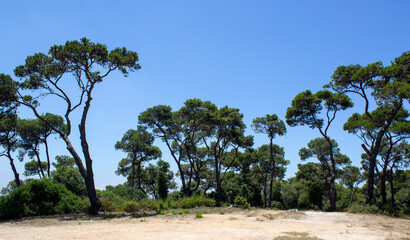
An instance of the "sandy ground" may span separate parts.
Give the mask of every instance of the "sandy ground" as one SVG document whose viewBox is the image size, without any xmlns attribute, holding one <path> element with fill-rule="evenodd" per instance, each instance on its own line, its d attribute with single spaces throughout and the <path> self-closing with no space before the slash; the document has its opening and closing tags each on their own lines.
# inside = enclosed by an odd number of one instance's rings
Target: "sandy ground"
<svg viewBox="0 0 410 240">
<path fill-rule="evenodd" d="M 175 239 L 189 240 L 194 239 L 223 239 L 278 240 L 301 239 L 309 240 L 326 239 L 410 239 L 410 220 L 380 216 L 344 213 L 329 213 L 308 211 L 304 212 L 291 211 L 223 209 L 196 209 L 185 215 L 174 215 L 168 211 L 165 215 L 148 216 L 142 217 L 129 216 L 118 218 L 108 218 L 66 217 L 39 218 L 14 221 L 0 222 L 0 239 L 96 239 L 100 240 L 107 239 L 164 239 L 168 240 Z M 204 218 L 196 218 L 195 211 L 207 212 L 202 214 Z"/>
</svg>

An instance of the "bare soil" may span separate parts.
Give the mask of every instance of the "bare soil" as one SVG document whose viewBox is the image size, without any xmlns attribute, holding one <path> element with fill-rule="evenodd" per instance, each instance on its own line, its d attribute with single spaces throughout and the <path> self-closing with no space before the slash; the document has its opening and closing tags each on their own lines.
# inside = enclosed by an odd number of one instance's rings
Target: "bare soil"
<svg viewBox="0 0 410 240">
<path fill-rule="evenodd" d="M 106 215 L 95 218 L 84 216 L 57 216 L 46 218 L 37 218 L 12 221 L 0 222 L 0 239 L 96 239 L 100 240 L 107 239 L 137 239 L 141 240 L 154 239 L 181 239 L 186 240 L 197 239 L 204 240 L 208 239 L 265 240 L 279 240 L 302 239 L 306 240 L 333 239 L 357 239 L 361 240 L 370 239 L 410 239 L 410 220 L 377 215 L 372 215 L 341 213 L 331 213 L 308 211 L 304 212 L 294 211 L 256 210 L 232 209 L 195 209 L 186 214 L 177 214 L 167 211 L 165 215 L 145 216 L 136 216 Z M 195 212 L 201 212 L 203 217 L 198 219 Z"/>
</svg>

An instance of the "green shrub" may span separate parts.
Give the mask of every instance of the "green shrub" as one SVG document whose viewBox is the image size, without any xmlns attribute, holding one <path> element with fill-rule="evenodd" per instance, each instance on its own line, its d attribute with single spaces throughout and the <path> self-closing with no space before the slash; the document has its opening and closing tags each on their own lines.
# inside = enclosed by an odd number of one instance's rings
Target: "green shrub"
<svg viewBox="0 0 410 240">
<path fill-rule="evenodd" d="M 103 207 L 106 212 L 112 212 L 117 211 L 117 207 L 116 206 L 112 200 L 108 198 L 100 198 L 101 203 Z"/>
<path fill-rule="evenodd" d="M 68 213 L 84 211 L 87 206 L 86 202 L 73 193 L 68 190 L 64 185 L 47 180 L 35 180 L 25 185 L 17 188 L 8 195 L 1 198 L 0 205 L 0 219 L 8 219 L 19 218 L 29 216 L 49 215 L 54 214 Z"/>
<path fill-rule="evenodd" d="M 380 213 L 380 212 L 379 208 L 375 205 L 366 205 L 356 204 L 357 203 L 353 204 L 352 205 L 348 210 L 348 212 L 353 213 L 368 213 L 373 214 Z"/>
<path fill-rule="evenodd" d="M 206 198 L 205 196 L 201 195 L 192 195 L 194 196 L 182 198 L 178 202 L 178 206 L 182 208 L 187 208 L 204 207 L 214 207 L 216 203 L 215 200 Z"/>
<path fill-rule="evenodd" d="M 134 213 L 136 212 L 141 208 L 139 203 L 133 201 L 129 201 L 124 204 L 123 210 L 128 213 Z"/>
<path fill-rule="evenodd" d="M 203 218 L 203 216 L 201 212 L 197 212 L 196 214 L 196 218 Z"/>
<path fill-rule="evenodd" d="M 234 202 L 234 204 L 245 208 L 250 208 L 250 207 L 249 203 L 248 203 L 246 198 L 241 196 L 236 196 Z"/>
<path fill-rule="evenodd" d="M 280 202 L 276 201 L 272 201 L 271 204 L 272 209 L 279 210 L 277 209 L 282 209 L 282 204 Z"/>
<path fill-rule="evenodd" d="M 178 214 L 184 215 L 189 213 L 189 210 L 183 209 L 181 210 L 180 211 L 179 209 Z"/>
<path fill-rule="evenodd" d="M 163 209 L 168 210 L 169 209 L 168 204 L 168 202 L 165 202 L 161 200 L 159 200 L 158 203 L 159 207 L 158 205 L 159 209 Z"/>
</svg>

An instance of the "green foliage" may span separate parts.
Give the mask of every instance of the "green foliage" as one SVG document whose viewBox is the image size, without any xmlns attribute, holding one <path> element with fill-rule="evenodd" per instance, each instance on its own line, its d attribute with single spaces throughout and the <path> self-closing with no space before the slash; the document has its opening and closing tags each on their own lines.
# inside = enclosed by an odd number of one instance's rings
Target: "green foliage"
<svg viewBox="0 0 410 240">
<path fill-rule="evenodd" d="M 202 207 L 200 206 L 207 207 L 214 207 L 216 204 L 215 200 L 206 198 L 205 196 L 201 195 L 194 195 L 190 197 L 186 197 L 179 200 L 178 201 L 177 206 L 183 208 L 189 208 Z"/>
<path fill-rule="evenodd" d="M 375 214 L 380 213 L 380 209 L 375 205 L 369 205 L 371 204 L 366 205 L 354 203 L 348 210 L 348 212 L 353 213 L 366 213 Z"/>
<path fill-rule="evenodd" d="M 128 213 L 134 213 L 139 209 L 139 205 L 138 203 L 133 201 L 129 201 L 124 204 L 123 210 Z"/>
<path fill-rule="evenodd" d="M 142 127 L 139 125 L 137 130 L 131 129 L 127 131 L 124 135 L 122 139 L 115 144 L 115 148 L 123 151 L 128 153 L 128 157 L 121 160 L 116 171 L 116 175 L 121 175 L 130 178 L 131 182 L 131 187 L 135 187 L 135 179 L 136 177 L 141 184 L 141 166 L 144 162 L 159 158 L 162 154 L 161 150 L 157 147 L 151 145 L 154 141 L 154 137 L 149 133 Z M 141 188 L 140 184 L 137 187 Z"/>
<path fill-rule="evenodd" d="M 87 194 L 85 185 L 84 180 L 79 170 L 75 165 L 74 159 L 68 156 L 56 156 L 56 163 L 53 163 L 56 169 L 51 174 L 53 181 L 63 184 L 67 189 L 76 194 L 80 196 L 84 196 Z"/>
<path fill-rule="evenodd" d="M 47 166 L 47 162 L 41 161 L 41 168 L 40 167 L 37 160 L 31 160 L 33 161 L 26 162 L 24 166 L 25 170 L 23 173 L 24 176 L 33 176 L 37 175 L 41 178 L 42 177 L 41 173 L 41 169 L 46 170 L 48 168 Z"/>
<path fill-rule="evenodd" d="M 168 172 L 170 167 L 169 163 L 165 162 L 166 161 L 159 160 L 157 163 L 158 168 L 157 183 L 158 195 L 159 199 L 165 200 L 167 198 L 168 192 L 169 184 L 167 176 L 167 172 Z"/>
<path fill-rule="evenodd" d="M 283 209 L 282 203 L 278 201 L 272 201 L 271 204 L 271 208 L 275 210 Z"/>
<path fill-rule="evenodd" d="M 298 204 L 299 194 L 294 184 L 286 183 L 282 183 L 281 188 L 282 195 L 282 199 L 284 206 L 285 209 L 292 209 L 297 208 Z"/>
<path fill-rule="evenodd" d="M 270 139 L 272 139 L 277 135 L 281 136 L 286 134 L 286 127 L 283 121 L 278 118 L 276 114 L 270 115 L 268 114 L 264 117 L 259 117 L 255 118 L 252 122 L 252 127 L 256 133 L 263 133 L 267 134 Z"/>
<path fill-rule="evenodd" d="M 47 180 L 34 180 L 27 184 L 28 185 L 21 186 L 14 190 L 8 196 L 1 197 L 0 210 L 0 219 L 8 219 L 19 218 L 29 216 L 49 215 L 52 214 L 68 213 L 84 211 L 88 205 L 80 198 L 66 189 L 63 185 Z"/>
<path fill-rule="evenodd" d="M 185 209 L 182 209 L 177 212 L 177 213 L 181 215 L 184 215 L 189 213 L 189 210 Z"/>
<path fill-rule="evenodd" d="M 10 113 L 15 111 L 16 107 L 18 106 L 17 99 L 17 95 L 18 83 L 12 80 L 12 79 L 9 75 L 1 74 L 0 75 L 0 119 L 4 116 Z"/>
<path fill-rule="evenodd" d="M 196 218 L 203 218 L 203 216 L 201 212 L 196 212 Z"/>
<path fill-rule="evenodd" d="M 122 185 L 118 185 L 116 186 L 108 186 L 107 185 L 106 190 L 102 191 L 101 190 L 97 190 L 98 196 L 102 199 L 106 199 L 104 200 L 111 208 L 111 202 L 113 205 L 112 207 L 116 210 L 120 209 L 127 201 L 140 201 L 146 198 L 146 196 L 141 190 L 129 187 L 129 186 Z"/>
<path fill-rule="evenodd" d="M 106 212 L 113 212 L 118 210 L 118 209 L 114 203 L 111 199 L 102 197 L 103 198 L 100 198 L 101 203 L 103 207 Z"/>
<path fill-rule="evenodd" d="M 235 201 L 234 199 L 234 204 L 240 206 L 244 208 L 249 208 L 250 206 L 246 198 L 241 196 L 236 196 Z"/>
</svg>

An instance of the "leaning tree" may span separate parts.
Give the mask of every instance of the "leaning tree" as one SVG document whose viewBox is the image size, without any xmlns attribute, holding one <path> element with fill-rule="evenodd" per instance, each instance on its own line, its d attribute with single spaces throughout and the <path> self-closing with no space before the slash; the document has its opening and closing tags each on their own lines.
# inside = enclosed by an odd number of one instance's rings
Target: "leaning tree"
<svg viewBox="0 0 410 240">
<path fill-rule="evenodd" d="M 380 129 L 375 136 L 374 144 L 370 148 L 364 144 L 361 145 L 368 157 L 368 173 L 367 186 L 366 203 L 372 203 L 374 199 L 373 193 L 374 189 L 375 171 L 378 156 L 381 150 L 382 140 L 397 115 L 401 109 L 405 108 L 405 102 L 409 103 L 410 97 L 410 83 L 409 79 L 410 67 L 410 50 L 395 59 L 390 66 L 383 66 L 382 62 L 377 62 L 364 66 L 359 65 L 339 66 L 335 71 L 329 84 L 325 86 L 331 88 L 340 93 L 351 93 L 361 97 L 364 102 L 364 115 L 374 124 Z M 375 115 L 380 112 L 384 112 L 382 119 Z M 376 108 L 372 112 L 372 105 Z"/>
<path fill-rule="evenodd" d="M 138 56 L 136 52 L 130 51 L 125 48 L 119 48 L 109 51 L 105 45 L 98 43 L 93 43 L 89 39 L 83 38 L 79 41 L 68 41 L 63 45 L 55 45 L 50 48 L 48 54 L 42 53 L 37 53 L 26 58 L 25 64 L 17 67 L 14 72 L 17 77 L 21 80 L 19 86 L 14 89 L 17 93 L 16 103 L 26 106 L 42 121 L 60 136 L 64 141 L 68 150 L 73 157 L 85 182 L 89 199 L 94 213 L 102 210 L 102 205 L 96 193 L 92 160 L 86 135 L 86 122 L 93 98 L 93 91 L 97 85 L 103 81 L 113 71 L 118 70 L 126 76 L 130 72 L 141 68 L 138 62 Z M 48 119 L 41 116 L 38 107 L 40 102 L 45 103 L 46 98 L 48 101 L 58 99 L 62 105 L 59 109 L 64 109 L 64 116 L 67 127 L 64 131 L 55 127 Z M 75 149 L 72 143 L 70 136 L 73 124 L 72 119 L 72 113 L 81 108 L 83 108 L 78 126 L 80 135 L 82 156 L 80 156 L 79 149 Z M 76 87 L 78 92 L 74 93 Z"/>
<path fill-rule="evenodd" d="M 306 125 L 313 129 L 316 128 L 326 141 L 329 152 L 329 157 L 331 169 L 330 186 L 329 198 L 330 202 L 330 209 L 335 211 L 337 195 L 335 183 L 337 163 L 335 159 L 333 150 L 334 148 L 333 143 L 328 134 L 329 127 L 336 117 L 337 112 L 344 110 L 353 106 L 353 104 L 348 96 L 342 93 L 333 93 L 327 90 L 318 91 L 315 95 L 311 91 L 307 90 L 299 94 L 292 100 L 291 107 L 287 108 L 286 119 L 287 124 L 291 126 Z M 324 118 L 321 114 L 323 109 L 324 109 L 326 113 Z"/>
</svg>

